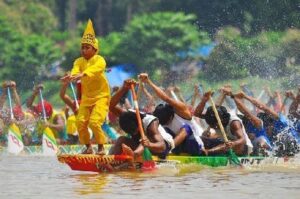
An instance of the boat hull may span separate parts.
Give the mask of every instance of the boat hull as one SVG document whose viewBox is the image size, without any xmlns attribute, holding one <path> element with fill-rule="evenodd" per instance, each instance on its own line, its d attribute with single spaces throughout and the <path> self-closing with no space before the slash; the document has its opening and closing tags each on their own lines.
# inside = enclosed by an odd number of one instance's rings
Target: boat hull
<svg viewBox="0 0 300 199">
<path fill-rule="evenodd" d="M 141 163 L 139 162 L 133 162 L 132 157 L 125 155 L 97 155 L 89 154 L 91 155 L 83 154 L 63 154 L 57 156 L 59 162 L 67 164 L 73 170 L 82 171 L 86 171 L 102 173 L 122 171 L 134 171 L 151 170 L 155 169 L 155 161 L 145 161 Z"/>
</svg>

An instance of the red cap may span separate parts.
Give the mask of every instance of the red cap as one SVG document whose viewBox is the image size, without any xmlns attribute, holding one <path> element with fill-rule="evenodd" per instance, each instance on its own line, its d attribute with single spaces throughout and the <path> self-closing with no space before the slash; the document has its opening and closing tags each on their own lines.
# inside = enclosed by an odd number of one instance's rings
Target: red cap
<svg viewBox="0 0 300 199">
<path fill-rule="evenodd" d="M 43 100 L 46 114 L 47 119 L 48 118 L 50 118 L 53 112 L 53 110 L 52 105 L 48 102 L 44 100 L 44 102 Z M 43 115 L 43 109 L 42 102 L 39 102 L 37 106 L 36 105 L 36 110 L 37 114 L 44 116 Z"/>
</svg>

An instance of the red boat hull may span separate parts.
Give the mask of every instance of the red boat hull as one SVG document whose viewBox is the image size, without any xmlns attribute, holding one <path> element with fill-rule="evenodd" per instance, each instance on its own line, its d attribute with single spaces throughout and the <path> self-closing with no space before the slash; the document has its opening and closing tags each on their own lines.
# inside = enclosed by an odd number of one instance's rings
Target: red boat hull
<svg viewBox="0 0 300 199">
<path fill-rule="evenodd" d="M 155 169 L 155 161 L 145 161 L 141 163 L 139 162 L 134 162 L 131 156 L 123 155 L 98 155 L 74 154 L 76 155 L 70 154 L 57 155 L 58 160 L 62 163 L 68 164 L 72 170 L 83 171 L 98 172 L 100 173 L 105 172 L 128 171 L 147 170 L 151 170 Z"/>
</svg>

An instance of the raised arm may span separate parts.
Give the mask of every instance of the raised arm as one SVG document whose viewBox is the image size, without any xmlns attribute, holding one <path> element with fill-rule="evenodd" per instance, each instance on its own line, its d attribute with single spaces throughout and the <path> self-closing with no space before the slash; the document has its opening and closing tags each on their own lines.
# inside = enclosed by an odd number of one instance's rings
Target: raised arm
<svg viewBox="0 0 300 199">
<path fill-rule="evenodd" d="M 194 116 L 198 117 L 200 118 L 202 114 L 206 104 L 209 100 L 212 95 L 212 93 L 213 92 L 209 91 L 207 92 L 203 95 L 202 99 L 197 106 L 194 112 Z"/>
<path fill-rule="evenodd" d="M 293 100 L 291 104 L 289 109 L 289 113 L 298 119 L 300 119 L 300 115 L 297 111 L 300 103 L 300 89 L 299 87 L 299 91 L 297 95 L 298 96 L 291 95 L 291 97 Z"/>
<path fill-rule="evenodd" d="M 146 83 L 151 87 L 158 97 L 170 105 L 174 108 L 176 113 L 183 117 L 187 119 L 192 117 L 192 116 L 188 108 L 184 103 L 180 101 L 176 101 L 176 100 L 170 97 L 161 89 L 150 80 L 147 73 L 141 73 L 139 76 L 142 82 Z"/>
<path fill-rule="evenodd" d="M 199 86 L 195 84 L 194 86 L 194 90 L 191 101 L 191 106 L 194 108 L 196 101 L 197 97 L 199 97 L 200 99 L 201 95 L 199 91 Z"/>
<path fill-rule="evenodd" d="M 33 103 L 35 99 L 35 98 L 39 93 L 39 89 L 43 89 L 43 85 L 41 84 L 37 85 L 39 86 L 34 87 L 32 94 L 27 100 L 26 104 L 29 109 L 33 110 Z"/>
<path fill-rule="evenodd" d="M 278 113 L 277 113 L 272 109 L 266 105 L 262 103 L 253 97 L 246 95 L 243 97 L 250 102 L 258 108 L 271 115 L 276 119 L 280 118 L 279 117 Z"/>
<path fill-rule="evenodd" d="M 117 91 L 116 92 L 112 97 L 110 103 L 109 110 L 115 115 L 119 117 L 120 116 L 122 112 L 127 111 L 123 109 L 118 105 L 120 100 L 124 94 L 126 94 L 130 89 L 131 84 L 136 84 L 136 82 L 135 81 L 131 79 L 126 79 L 128 80 L 125 80 L 122 87 Z"/>
<path fill-rule="evenodd" d="M 20 98 L 17 92 L 16 83 L 14 81 L 10 81 L 10 86 L 12 90 L 12 95 L 14 99 L 15 104 L 16 106 L 20 106 L 22 105 L 21 102 Z"/>
<path fill-rule="evenodd" d="M 7 96 L 7 82 L 5 82 L 7 81 L 3 82 L 2 89 L 2 93 L 0 99 L 0 109 L 2 109 L 6 100 Z"/>
<path fill-rule="evenodd" d="M 223 103 L 226 97 L 226 96 L 223 91 L 223 88 L 220 89 L 220 94 L 216 101 L 216 106 L 221 106 Z"/>
<path fill-rule="evenodd" d="M 248 119 L 256 128 L 261 129 L 262 127 L 262 123 L 260 119 L 258 117 L 251 113 L 251 111 L 246 107 L 242 101 L 245 95 L 245 93 L 241 92 L 234 95 L 231 94 L 233 97 L 239 111 L 245 115 Z"/>
</svg>

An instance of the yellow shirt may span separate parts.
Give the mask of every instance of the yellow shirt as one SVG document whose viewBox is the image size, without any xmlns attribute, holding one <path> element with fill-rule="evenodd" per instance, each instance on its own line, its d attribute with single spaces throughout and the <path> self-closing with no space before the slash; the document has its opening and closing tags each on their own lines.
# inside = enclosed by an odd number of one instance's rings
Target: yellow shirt
<svg viewBox="0 0 300 199">
<path fill-rule="evenodd" d="M 95 105 L 98 100 L 105 97 L 110 97 L 110 90 L 108 81 L 105 75 L 106 62 L 105 62 L 104 58 L 99 55 L 95 55 L 87 61 L 85 58 L 81 57 L 75 60 L 72 71 L 71 70 L 71 75 L 74 75 L 82 73 L 86 75 L 81 78 L 81 94 L 82 92 L 81 101 L 81 106 L 91 106 Z"/>
<path fill-rule="evenodd" d="M 78 135 L 76 124 L 76 116 L 74 115 L 72 115 L 68 117 L 67 122 L 66 128 L 67 132 L 67 134 L 72 135 Z"/>
</svg>

